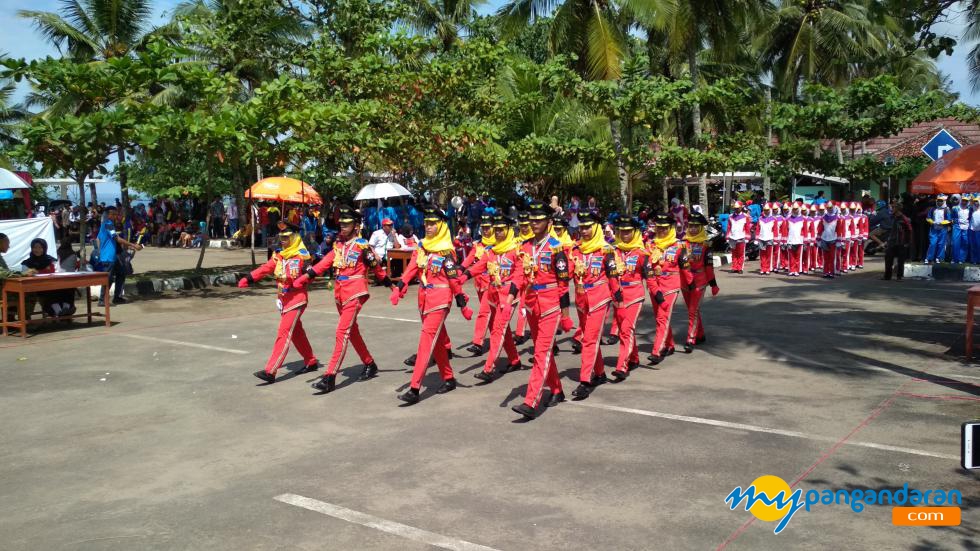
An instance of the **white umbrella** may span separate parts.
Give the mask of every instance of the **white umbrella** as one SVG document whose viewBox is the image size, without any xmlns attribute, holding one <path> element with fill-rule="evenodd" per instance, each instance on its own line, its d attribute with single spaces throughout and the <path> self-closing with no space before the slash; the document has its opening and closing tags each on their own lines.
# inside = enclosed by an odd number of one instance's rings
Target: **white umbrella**
<svg viewBox="0 0 980 551">
<path fill-rule="evenodd" d="M 411 196 L 411 192 L 401 185 L 393 182 L 386 182 L 384 183 L 368 184 L 360 190 L 354 199 L 355 201 L 384 199 L 403 196 Z"/>
<path fill-rule="evenodd" d="M 9 170 L 0 167 L 0 189 L 30 189 L 30 185 L 14 173 Z"/>
</svg>

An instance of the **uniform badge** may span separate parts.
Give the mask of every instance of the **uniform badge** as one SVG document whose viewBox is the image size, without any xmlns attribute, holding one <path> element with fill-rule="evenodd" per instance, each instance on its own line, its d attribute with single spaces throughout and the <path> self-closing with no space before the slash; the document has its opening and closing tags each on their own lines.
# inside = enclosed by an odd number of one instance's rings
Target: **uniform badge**
<svg viewBox="0 0 980 551">
<path fill-rule="evenodd" d="M 542 251 L 539 256 L 539 266 L 543 267 L 547 267 L 551 265 L 552 259 L 552 252 L 548 251 Z"/>
<path fill-rule="evenodd" d="M 567 265 L 566 261 L 562 258 L 559 258 L 556 262 L 555 264 L 556 268 L 559 272 L 563 272 L 567 269 Z"/>
</svg>

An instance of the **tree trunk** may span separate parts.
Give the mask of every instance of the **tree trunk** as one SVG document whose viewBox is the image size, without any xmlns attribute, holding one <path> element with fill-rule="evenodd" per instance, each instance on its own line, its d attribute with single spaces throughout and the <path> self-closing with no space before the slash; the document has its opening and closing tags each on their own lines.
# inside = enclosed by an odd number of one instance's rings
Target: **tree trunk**
<svg viewBox="0 0 980 551">
<path fill-rule="evenodd" d="M 128 215 L 130 208 L 130 202 L 128 190 L 128 177 L 125 163 L 126 161 L 126 155 L 124 150 L 121 146 L 117 153 L 119 170 L 119 182 L 122 208 L 124 215 Z"/>
<path fill-rule="evenodd" d="M 96 183 L 89 183 L 89 188 L 93 206 L 97 207 L 98 205 L 97 195 L 96 188 Z M 81 204 L 82 205 L 86 204 L 83 201 Z"/>
<path fill-rule="evenodd" d="M 697 92 L 700 88 L 699 83 L 699 71 L 697 59 L 698 49 L 698 45 L 697 41 L 692 40 L 688 49 L 688 58 L 690 75 L 692 83 L 693 91 Z M 694 147 L 700 149 L 700 141 L 702 129 L 701 112 L 699 102 L 695 101 L 692 107 L 692 122 L 694 139 L 693 143 Z M 698 174 L 699 194 L 699 201 L 704 215 L 709 216 L 707 190 L 707 181 L 704 174 Z M 685 185 L 685 192 L 688 190 Z"/>
<path fill-rule="evenodd" d="M 255 239 L 257 232 L 258 219 L 251 213 L 252 203 L 255 200 L 250 200 L 249 205 L 249 216 L 252 221 L 251 256 L 251 261 L 253 266 L 257 266 L 255 255 Z M 256 182 L 262 180 L 263 176 L 261 167 L 258 162 L 257 157 L 254 161 L 255 165 L 256 178 Z"/>
<path fill-rule="evenodd" d="M 211 203 L 213 202 L 212 191 L 213 187 L 211 182 L 212 176 L 212 169 L 210 161 L 207 163 L 206 178 L 205 182 L 207 202 L 204 233 L 201 240 L 201 248 L 195 269 L 197 271 L 201 271 L 205 252 L 210 240 L 210 229 L 212 221 L 211 210 Z"/>
<path fill-rule="evenodd" d="M 623 148 L 622 137 L 620 127 L 620 121 L 610 119 L 610 128 L 616 155 L 619 188 L 622 212 L 627 215 L 631 214 L 630 196 L 632 195 L 630 176 L 625 164 L 623 153 Z"/>
<path fill-rule="evenodd" d="M 771 108 L 772 99 L 770 86 L 765 86 L 766 118 L 766 131 L 767 141 L 765 145 L 766 157 L 763 168 L 763 196 L 765 201 L 768 201 L 771 193 L 771 183 L 769 171 L 770 164 L 769 155 L 772 141 Z"/>
<path fill-rule="evenodd" d="M 834 141 L 835 152 L 837 157 L 837 160 L 840 165 L 843 165 L 844 161 L 841 140 L 837 137 Z"/>
<path fill-rule="evenodd" d="M 79 188 L 80 220 L 79 238 L 80 244 L 79 258 L 83 266 L 87 261 L 87 257 L 85 253 L 86 249 L 86 240 L 87 226 L 86 222 L 87 214 L 87 209 L 85 209 L 85 175 L 76 173 L 76 182 Z"/>
</svg>

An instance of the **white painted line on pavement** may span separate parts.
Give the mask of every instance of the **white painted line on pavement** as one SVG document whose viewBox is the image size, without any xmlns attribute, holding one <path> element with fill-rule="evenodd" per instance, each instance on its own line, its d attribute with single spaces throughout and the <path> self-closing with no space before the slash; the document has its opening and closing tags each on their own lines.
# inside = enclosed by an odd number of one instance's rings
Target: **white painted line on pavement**
<svg viewBox="0 0 980 551">
<path fill-rule="evenodd" d="M 569 401 L 570 404 L 612 411 L 686 422 L 725 428 L 770 434 L 810 440 L 836 443 L 840 438 L 805 433 L 718 420 L 615 406 L 592 402 L 578 401 Z M 875 449 L 950 460 L 960 460 L 959 456 L 938 453 L 922 450 L 858 441 L 846 441 L 844 445 L 863 447 Z"/>
<path fill-rule="evenodd" d="M 250 354 L 250 352 L 241 350 L 224 348 L 208 345 L 187 342 L 133 334 L 123 333 L 117 333 L 117 335 L 137 339 L 163 343 L 203 349 L 223 352 L 242 355 Z"/>
<path fill-rule="evenodd" d="M 421 319 L 413 319 L 392 317 L 371 315 L 360 313 L 357 318 L 366 318 L 393 321 L 416 323 L 421 323 Z M 321 310 L 311 310 L 310 311 L 331 315 L 338 315 L 337 311 Z"/>
<path fill-rule="evenodd" d="M 294 494 L 287 493 L 274 497 L 275 500 L 346 521 L 364 526 L 443 549 L 448 549 L 456 551 L 499 551 L 492 548 L 445 536 L 349 509 L 340 506 Z"/>
</svg>

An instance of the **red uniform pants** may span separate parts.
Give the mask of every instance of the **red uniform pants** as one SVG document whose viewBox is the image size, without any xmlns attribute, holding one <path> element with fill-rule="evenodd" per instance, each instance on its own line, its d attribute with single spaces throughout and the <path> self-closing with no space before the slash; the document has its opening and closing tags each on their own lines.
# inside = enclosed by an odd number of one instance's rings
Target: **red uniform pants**
<svg viewBox="0 0 980 551">
<path fill-rule="evenodd" d="M 365 295 L 350 300 L 345 304 L 336 303 L 337 309 L 340 316 L 336 330 L 334 349 L 328 364 L 326 374 L 332 375 L 337 373 L 345 357 L 348 343 L 352 344 L 362 363 L 367 364 L 373 363 L 373 358 L 367 348 L 359 331 L 357 320 L 358 314 L 369 297 Z"/>
<path fill-rule="evenodd" d="M 591 383 L 593 375 L 600 376 L 604 374 L 604 367 L 600 344 L 600 339 L 608 307 L 608 304 L 589 312 L 585 312 L 582 334 L 582 345 L 580 375 L 580 382 Z"/>
<path fill-rule="evenodd" d="M 823 268 L 824 252 L 815 244 L 813 244 L 810 251 L 811 255 L 811 270 L 817 270 Z"/>
<path fill-rule="evenodd" d="M 786 251 L 789 265 L 788 268 L 789 273 L 794 274 L 799 274 L 801 270 L 801 262 L 803 249 L 803 245 L 789 245 Z"/>
<path fill-rule="evenodd" d="M 772 263 L 774 248 L 771 244 L 760 248 L 760 274 L 766 274 L 772 271 Z"/>
<path fill-rule="evenodd" d="M 705 288 L 702 286 L 697 286 L 692 290 L 686 290 L 682 288 L 682 292 L 688 312 L 688 329 L 686 343 L 694 345 L 697 339 L 705 336 L 700 313 L 700 305 L 705 293 Z"/>
<path fill-rule="evenodd" d="M 586 317 L 586 311 L 583 307 L 584 301 L 585 299 L 583 294 L 577 292 L 575 304 L 578 322 L 573 337 L 574 341 L 582 345 L 582 335 Z"/>
<path fill-rule="evenodd" d="M 743 270 L 745 256 L 746 242 L 744 240 L 736 242 L 732 250 L 732 271 L 739 271 Z"/>
<path fill-rule="evenodd" d="M 639 355 L 635 335 L 635 331 L 637 320 L 643 305 L 642 301 L 620 308 L 615 308 L 615 326 L 619 328 L 619 350 L 616 369 L 618 371 L 627 371 L 627 363 L 639 363 Z"/>
<path fill-rule="evenodd" d="M 422 328 L 410 387 L 419 390 L 431 357 L 434 357 L 443 380 L 453 379 L 453 372 L 448 357 L 447 344 L 449 340 L 445 327 L 445 321 L 449 313 L 449 306 L 422 314 Z"/>
<path fill-rule="evenodd" d="M 542 317 L 533 308 L 529 315 L 529 323 L 534 344 L 534 359 L 529 379 L 524 403 L 530 407 L 537 408 L 541 400 L 543 387 L 547 384 L 553 395 L 561 393 L 562 389 L 557 367 L 552 350 L 561 316 L 560 310 L 556 310 Z"/>
<path fill-rule="evenodd" d="M 779 267 L 782 271 L 786 272 L 790 272 L 790 249 L 787 245 L 783 244 L 780 248 L 780 262 Z"/>
<path fill-rule="evenodd" d="M 801 260 L 801 272 L 806 273 L 810 270 L 811 266 L 811 245 L 807 244 L 802 245 Z"/>
<path fill-rule="evenodd" d="M 479 310 L 475 322 L 473 338 L 472 342 L 478 346 L 483 346 L 484 340 L 487 330 L 493 323 L 492 318 L 495 310 L 490 304 L 490 295 L 492 291 L 489 289 L 480 290 L 478 287 L 477 291 L 479 299 Z"/>
<path fill-rule="evenodd" d="M 509 365 L 517 364 L 520 360 L 519 352 L 516 346 L 510 326 L 510 322 L 514 312 L 514 306 L 500 303 L 492 317 L 493 323 L 491 327 L 490 345 L 486 362 L 484 368 L 484 372 L 489 373 L 493 371 L 495 363 L 503 346 L 507 356 Z"/>
<path fill-rule="evenodd" d="M 526 301 L 525 292 L 520 293 L 517 316 L 516 333 L 517 337 L 523 337 L 525 334 L 528 321 L 527 317 L 528 315 L 526 305 Z"/>
<path fill-rule="evenodd" d="M 836 242 L 827 242 L 827 247 L 823 252 L 823 271 L 824 275 L 835 275 L 835 269 L 837 264 L 838 250 L 836 246 Z"/>
<path fill-rule="evenodd" d="M 855 268 L 859 266 L 863 266 L 864 254 L 864 249 L 862 241 L 859 239 L 853 242 L 851 248 L 851 267 Z"/>
<path fill-rule="evenodd" d="M 846 272 L 848 268 L 850 247 L 850 243 L 845 240 L 843 247 L 838 249 L 838 256 L 837 261 L 836 272 L 839 274 Z"/>
<path fill-rule="evenodd" d="M 269 358 L 265 367 L 265 372 L 274 376 L 283 364 L 289 349 L 289 342 L 293 344 L 304 360 L 304 365 L 310 365 L 316 363 L 317 359 L 314 354 L 300 319 L 305 307 L 299 307 L 282 313 L 272 353 Z"/>
<path fill-rule="evenodd" d="M 670 323 L 672 315 L 673 308 L 679 292 L 675 291 L 664 295 L 664 302 L 656 306 L 656 331 L 652 353 L 661 357 L 666 350 L 674 348 L 674 339 Z"/>
</svg>

